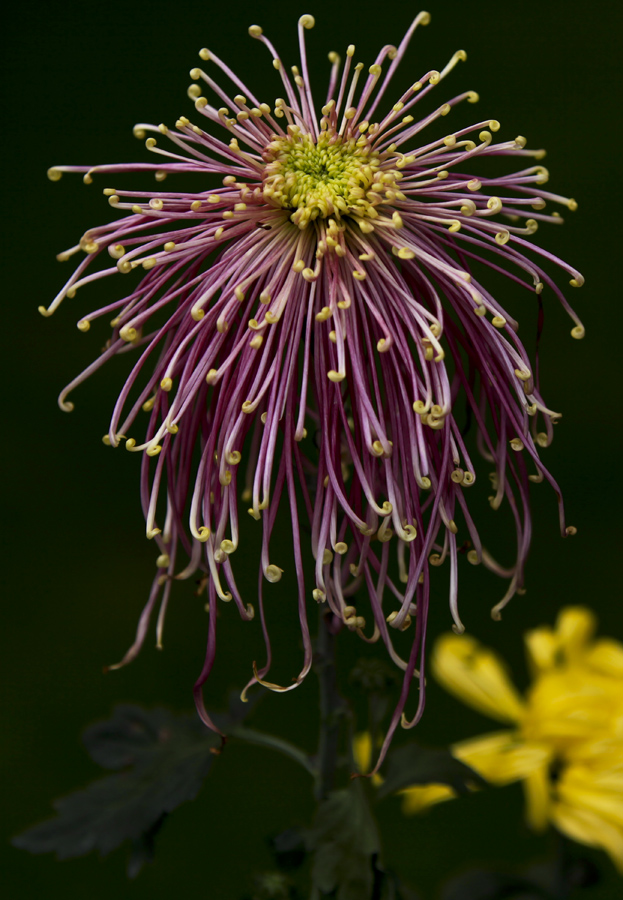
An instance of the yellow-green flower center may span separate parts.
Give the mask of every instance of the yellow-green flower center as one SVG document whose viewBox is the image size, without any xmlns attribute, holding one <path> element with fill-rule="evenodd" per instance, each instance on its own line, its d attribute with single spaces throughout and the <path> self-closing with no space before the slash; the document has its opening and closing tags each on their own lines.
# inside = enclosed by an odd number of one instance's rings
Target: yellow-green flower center
<svg viewBox="0 0 623 900">
<path fill-rule="evenodd" d="M 392 199 L 391 190 L 396 190 L 396 180 L 400 178 L 400 172 L 385 167 L 385 161 L 378 152 L 370 149 L 367 141 L 346 140 L 334 133 L 322 132 L 316 142 L 310 134 L 299 134 L 297 129 L 291 127 L 289 137 L 275 137 L 264 151 L 265 169 L 263 191 L 266 200 L 292 211 L 291 221 L 302 228 L 318 217 L 339 219 L 346 215 L 362 218 L 374 218 L 378 215 L 375 206 Z"/>
</svg>

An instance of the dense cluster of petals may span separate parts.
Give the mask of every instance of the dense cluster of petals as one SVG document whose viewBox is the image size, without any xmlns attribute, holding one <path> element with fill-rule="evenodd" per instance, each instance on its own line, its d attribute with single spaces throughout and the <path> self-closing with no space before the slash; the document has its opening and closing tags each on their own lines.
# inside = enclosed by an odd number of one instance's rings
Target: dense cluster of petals
<svg viewBox="0 0 623 900">
<path fill-rule="evenodd" d="M 513 728 L 463 741 L 452 747 L 453 754 L 495 785 L 502 785 L 521 780 L 525 790 L 528 823 L 536 830 L 541 830 L 549 823 L 576 841 L 607 850 L 618 869 L 623 873 L 623 645 L 610 638 L 593 639 L 596 625 L 594 614 L 582 606 L 562 609 L 555 628 L 542 627 L 526 633 L 526 646 L 533 682 L 523 698 L 514 687 L 500 659 L 469 636 L 449 634 L 437 642 L 431 663 L 436 678 L 451 692 L 482 713 Z"/>
<path fill-rule="evenodd" d="M 304 30 L 314 26 L 311 15 L 299 20 L 300 67 L 287 68 L 258 25 L 248 31 L 268 48 L 285 93 L 272 106 L 259 100 L 213 51 L 200 50 L 205 67 L 190 71 L 197 122 L 181 116 L 174 128 L 141 124 L 134 129 L 158 162 L 52 168 L 53 181 L 66 171 L 115 177 L 153 171 L 158 190 L 104 189 L 118 218 L 88 230 L 79 244 L 59 256 L 86 254 L 46 314 L 94 280 L 128 281 L 122 297 L 78 320 L 84 332 L 101 317 L 111 317 L 112 333 L 101 356 L 61 393 L 62 409 L 74 408 L 67 395 L 117 353 L 135 360 L 117 399 L 105 442 L 143 454 L 141 492 L 148 537 L 158 545 L 158 572 L 134 642 L 123 663 L 136 656 L 158 603 L 158 642 L 173 580 L 204 574 L 210 608 L 208 650 L 195 695 L 206 721 L 200 690 L 215 660 L 217 605 L 233 600 L 245 621 L 255 614 L 236 584 L 240 504 L 262 529 L 258 606 L 267 654 L 250 681 L 289 691 L 303 680 L 313 660 L 308 619 L 310 601 L 326 603 L 337 621 L 369 642 L 382 641 L 405 677 L 392 728 L 412 725 L 421 714 L 424 690 L 413 718 L 402 716 L 409 687 L 424 665 L 424 644 L 431 572 L 444 563 L 450 570 L 450 608 L 457 630 L 464 629 L 457 609 L 460 559 L 488 567 L 510 582 L 495 615 L 522 586 L 531 533 L 528 492 L 530 482 L 548 480 L 558 496 L 562 534 L 567 533 L 559 490 L 538 454 L 551 440 L 557 415 L 546 405 L 516 322 L 476 276 L 487 267 L 504 274 L 536 302 L 557 297 L 573 318 L 575 338 L 584 330 L 542 262 L 560 267 L 577 287 L 583 276 L 529 240 L 540 222 L 561 223 L 558 213 L 543 211 L 550 201 L 574 208 L 575 202 L 543 190 L 548 174 L 522 136 L 495 142 L 499 122 L 489 119 L 449 132 L 446 118 L 458 105 L 479 99 L 472 90 L 437 103 L 438 86 L 466 54 L 459 50 L 441 71 L 426 71 L 390 106 L 385 92 L 416 28 L 431 18 L 421 12 L 398 47 L 384 46 L 366 73 L 349 46 L 344 63 L 332 52 L 328 97 L 318 117 L 307 70 Z M 303 647 L 301 671 L 287 688 L 267 682 L 271 659 L 264 594 L 288 566 L 295 569 Z M 517 530 L 515 562 L 503 567 L 485 549 L 468 507 L 468 494 L 477 479 L 472 437 L 493 471 L 492 507 L 508 502 Z M 279 508 L 289 506 L 294 558 L 270 542 Z M 471 166 L 495 155 L 520 165 L 512 174 L 474 178 Z M 193 174 L 196 190 L 162 189 L 166 177 Z M 311 529 L 312 584 L 305 578 L 302 527 Z M 412 626 L 411 652 L 399 653 L 393 637 Z M 234 89 L 224 89 L 213 73 L 225 76 Z M 221 186 L 207 189 L 215 175 Z"/>
</svg>

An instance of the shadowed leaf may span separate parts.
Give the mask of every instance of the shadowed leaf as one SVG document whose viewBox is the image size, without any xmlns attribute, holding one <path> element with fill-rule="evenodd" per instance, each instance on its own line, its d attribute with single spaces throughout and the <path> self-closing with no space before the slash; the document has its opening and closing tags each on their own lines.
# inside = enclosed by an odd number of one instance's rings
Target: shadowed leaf
<svg viewBox="0 0 623 900">
<path fill-rule="evenodd" d="M 54 852 L 59 859 L 83 856 L 94 849 L 104 856 L 128 839 L 134 842 L 129 874 L 136 874 L 153 853 L 153 840 L 166 815 L 182 803 L 195 798 L 214 759 L 213 749 L 220 743 L 194 715 L 175 715 L 163 709 L 145 710 L 135 706 L 119 706 L 109 720 L 95 724 L 85 732 L 84 741 L 90 756 L 103 767 L 122 771 L 94 782 L 86 788 L 55 801 L 57 817 L 36 825 L 13 840 L 13 845 L 34 853 Z"/>
<path fill-rule="evenodd" d="M 129 878 L 134 878 L 139 874 L 144 865 L 153 861 L 155 854 L 155 840 L 156 836 L 162 827 L 167 817 L 166 813 L 163 814 L 148 831 L 132 842 L 131 852 L 127 867 L 127 873 Z"/>
<path fill-rule="evenodd" d="M 375 879 L 374 860 L 380 849 L 379 839 L 375 823 L 370 813 L 362 786 L 358 781 L 353 781 L 347 789 L 334 791 L 319 805 L 312 828 L 307 833 L 307 849 L 313 853 L 312 877 L 314 887 L 324 894 L 335 892 L 336 900 L 367 900 L 371 897 Z"/>
</svg>

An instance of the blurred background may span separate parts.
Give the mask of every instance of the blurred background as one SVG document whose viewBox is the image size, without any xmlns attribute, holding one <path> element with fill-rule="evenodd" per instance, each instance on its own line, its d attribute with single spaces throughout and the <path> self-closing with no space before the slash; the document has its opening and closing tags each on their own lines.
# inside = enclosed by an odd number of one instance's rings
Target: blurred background
<svg viewBox="0 0 623 900">
<path fill-rule="evenodd" d="M 251 891 L 253 873 L 271 867 L 265 839 L 291 825 L 308 823 L 314 806 L 308 776 L 287 759 L 231 742 L 196 802 L 179 808 L 159 836 L 156 862 L 132 882 L 126 881 L 124 852 L 61 863 L 9 848 L 8 838 L 51 814 L 51 801 L 99 775 L 80 745 L 79 733 L 121 701 L 192 709 L 191 689 L 203 659 L 208 617 L 188 582 L 174 589 L 162 653 L 149 641 L 132 666 L 104 677 L 102 667 L 119 659 L 129 645 L 153 575 L 156 549 L 145 541 L 138 494 L 138 457 L 106 448 L 101 442 L 124 367 L 111 365 L 75 393 L 76 411 L 67 417 L 56 406 L 57 392 L 96 356 L 105 339 L 105 328 L 79 333 L 74 323 L 97 304 L 97 291 L 82 290 L 48 321 L 37 314 L 37 305 L 48 305 L 70 272 L 54 255 L 75 243 L 87 228 L 114 216 L 101 192 L 108 175 L 85 187 L 80 176 L 65 176 L 58 185 L 45 178 L 49 165 L 146 160 L 147 150 L 131 136 L 135 122 L 169 122 L 193 109 L 185 93 L 199 47 L 211 47 L 262 97 L 271 102 L 282 90 L 264 47 L 248 38 L 247 25 L 260 23 L 290 64 L 296 63 L 296 21 L 306 11 L 317 17 L 307 42 L 313 77 L 324 89 L 329 69 L 326 53 L 356 43 L 356 57 L 369 65 L 383 43 L 398 43 L 418 9 L 407 2 L 253 3 L 139 0 L 94 6 L 69 0 L 57 5 L 23 2 L 13 8 L 5 51 L 5 177 L 4 297 L 7 431 L 3 440 L 5 500 L 3 648 L 0 658 L 4 721 L 0 761 L 5 779 L 1 870 L 11 898 L 38 896 L 72 898 L 135 897 L 240 898 Z M 433 22 L 416 34 L 401 75 L 408 84 L 430 68 L 441 68 L 459 47 L 469 55 L 444 84 L 448 96 L 470 88 L 480 92 L 478 115 L 501 120 L 500 138 L 526 134 L 530 146 L 546 146 L 551 190 L 577 199 L 580 209 L 560 228 L 542 227 L 538 242 L 584 272 L 586 287 L 566 292 L 588 328 L 583 342 L 570 339 L 571 322 L 550 299 L 541 347 L 543 392 L 551 407 L 564 415 L 544 459 L 563 488 L 569 522 L 579 529 L 574 540 L 559 539 L 555 498 L 546 484 L 533 486 L 534 536 L 525 597 L 516 597 L 499 624 L 488 613 L 505 589 L 493 575 L 465 565 L 460 590 L 461 613 L 469 631 L 504 654 L 518 684 L 527 684 L 522 643 L 524 629 L 553 621 L 560 605 L 586 602 L 598 612 L 602 632 L 623 639 L 623 608 L 620 588 L 621 516 L 617 504 L 621 447 L 620 380 L 620 238 L 610 208 L 616 198 L 620 140 L 620 54 L 615 45 L 614 7 L 571 0 L 546 4 L 448 1 L 428 5 Z M 440 806 L 421 818 L 404 818 L 394 798 L 378 807 L 387 863 L 432 899 L 445 875 L 476 863 L 519 863 L 546 854 L 551 837 L 534 838 L 522 823 L 522 791 L 511 786 Z M 206 694 L 208 706 L 221 707 L 228 692 L 246 683 L 252 660 L 262 658 L 259 623 L 241 623 L 232 604 L 221 615 L 218 657 Z M 318 723 L 315 679 L 311 678 L 297 691 L 264 699 L 257 724 L 314 750 Z M 430 684 L 426 714 L 414 737 L 426 744 L 446 744 L 496 727 Z M 299 670 L 300 652 L 292 586 L 286 577 L 270 592 L 277 681 Z M 347 677 L 359 657 L 376 655 L 346 632 L 337 646 L 342 686 L 365 728 L 364 701 Z M 430 640 L 450 627 L 443 571 L 434 588 Z M 536 327 L 536 304 L 501 284 L 528 340 Z M 604 854 L 593 853 L 604 879 L 586 895 L 597 900 L 618 897 L 616 873 Z M 485 540 L 502 529 L 482 490 L 471 494 Z M 241 586 L 252 598 L 257 580 L 254 562 Z"/>
</svg>

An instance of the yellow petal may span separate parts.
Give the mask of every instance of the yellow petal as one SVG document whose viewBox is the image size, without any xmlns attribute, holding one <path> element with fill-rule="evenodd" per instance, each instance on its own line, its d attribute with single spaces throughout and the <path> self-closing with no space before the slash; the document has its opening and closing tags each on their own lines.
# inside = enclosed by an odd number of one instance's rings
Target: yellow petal
<svg viewBox="0 0 623 900">
<path fill-rule="evenodd" d="M 596 619 L 592 611 L 584 607 L 575 606 L 564 608 L 559 614 L 555 629 L 543 627 L 529 631 L 524 636 L 530 666 L 536 673 L 570 662 L 579 662 L 590 648 L 590 643 L 596 628 Z"/>
<path fill-rule="evenodd" d="M 587 653 L 585 657 L 585 663 L 600 672 L 618 679 L 623 679 L 623 645 L 614 639 L 603 638 L 596 641 Z"/>
<path fill-rule="evenodd" d="M 525 778 L 547 766 L 552 755 L 547 747 L 522 741 L 514 732 L 505 731 L 485 735 L 463 741 L 450 747 L 453 756 L 472 768 L 485 779 L 497 785 L 504 785 Z"/>
<path fill-rule="evenodd" d="M 357 768 L 360 773 L 365 774 L 368 772 L 371 766 L 372 754 L 372 740 L 369 732 L 360 732 L 353 737 L 352 747 L 354 760 Z"/>
<path fill-rule="evenodd" d="M 580 765 L 574 765 L 567 768 L 563 774 L 558 785 L 558 795 L 561 801 L 571 806 L 588 810 L 608 820 L 611 824 L 623 829 L 623 771 L 603 771 Z"/>
<path fill-rule="evenodd" d="M 585 809 L 578 809 L 567 803 L 556 803 L 552 810 L 552 820 L 557 829 L 574 840 L 589 846 L 600 847 L 607 851 L 619 872 L 623 875 L 623 829 L 617 827 L 593 812 Z"/>
<path fill-rule="evenodd" d="M 558 647 L 558 642 L 552 630 L 548 626 L 528 631 L 524 636 L 529 666 L 535 675 L 542 671 L 553 667 L 556 663 Z"/>
<path fill-rule="evenodd" d="M 620 681 L 603 675 L 583 665 L 553 668 L 537 678 L 527 695 L 528 707 L 522 723 L 522 733 L 527 740 L 550 743 L 562 753 L 568 753 L 579 743 L 600 741 L 617 736 L 623 725 L 623 690 Z"/>
<path fill-rule="evenodd" d="M 526 817 L 528 825 L 535 831 L 544 831 L 549 821 L 551 806 L 551 786 L 549 776 L 549 765 L 545 764 L 531 771 L 525 779 L 523 784 L 526 803 Z"/>
<path fill-rule="evenodd" d="M 595 632 L 597 623 L 595 615 L 590 609 L 579 606 L 565 607 L 559 614 L 556 625 L 556 634 L 561 648 L 570 662 L 576 659 L 585 649 Z"/>
<path fill-rule="evenodd" d="M 360 732 L 354 736 L 352 745 L 353 755 L 356 767 L 361 774 L 367 774 L 371 766 L 372 760 L 372 742 L 370 732 Z M 376 773 L 370 777 L 373 786 L 378 788 L 383 782 L 383 778 L 380 774 Z"/>
<path fill-rule="evenodd" d="M 552 811 L 552 822 L 563 832 L 579 842 L 603 848 L 609 853 L 618 869 L 623 873 L 623 752 L 620 744 L 617 757 L 608 754 L 594 757 L 591 765 L 572 764 L 563 771 L 558 786 L 558 800 Z"/>
<path fill-rule="evenodd" d="M 623 765 L 623 741 L 621 737 L 609 737 L 604 739 L 592 740 L 588 743 L 582 743 L 570 749 L 567 755 L 568 759 L 575 764 L 582 765 L 605 772 L 617 773 L 623 777 L 622 769 Z"/>
<path fill-rule="evenodd" d="M 402 810 L 405 815 L 415 814 L 423 811 L 431 806 L 441 802 L 455 798 L 457 795 L 453 788 L 444 784 L 433 783 L 428 785 L 419 786 L 415 786 L 403 790 L 399 792 L 403 797 Z"/>
<path fill-rule="evenodd" d="M 437 639 L 432 658 L 432 671 L 439 682 L 449 691 L 479 712 L 501 721 L 514 723 L 520 720 L 524 711 L 522 700 L 512 684 L 501 660 L 491 651 L 483 647 L 474 639 L 466 635 L 446 634 Z"/>
</svg>

